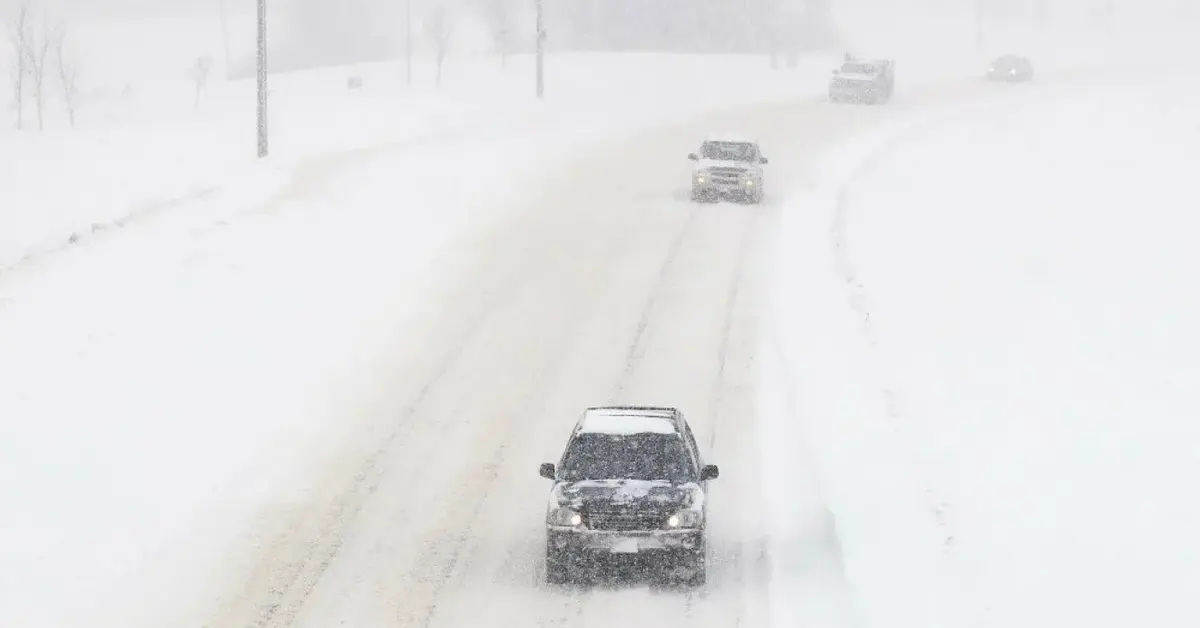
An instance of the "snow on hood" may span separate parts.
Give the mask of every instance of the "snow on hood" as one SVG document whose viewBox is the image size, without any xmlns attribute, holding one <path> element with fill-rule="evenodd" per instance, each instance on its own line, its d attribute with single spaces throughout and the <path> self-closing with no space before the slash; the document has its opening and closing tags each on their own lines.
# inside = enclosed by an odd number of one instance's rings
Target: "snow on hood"
<svg viewBox="0 0 1200 628">
<path fill-rule="evenodd" d="M 839 72 L 836 76 L 839 78 L 857 81 L 871 82 L 875 80 L 875 76 L 870 74 L 858 73 L 845 73 Z"/>
<path fill-rule="evenodd" d="M 736 168 L 744 170 L 751 170 L 755 169 L 755 165 L 744 161 L 722 160 L 705 158 L 698 161 L 695 169 L 704 169 L 716 167 L 729 168 Z"/>
<path fill-rule="evenodd" d="M 695 507 L 702 503 L 703 493 L 697 483 L 693 482 L 677 485 L 666 481 L 652 480 L 582 480 L 582 481 L 562 483 L 555 489 L 553 499 L 559 503 L 579 508 L 590 502 L 599 501 L 616 504 L 626 504 L 636 502 Z"/>
</svg>

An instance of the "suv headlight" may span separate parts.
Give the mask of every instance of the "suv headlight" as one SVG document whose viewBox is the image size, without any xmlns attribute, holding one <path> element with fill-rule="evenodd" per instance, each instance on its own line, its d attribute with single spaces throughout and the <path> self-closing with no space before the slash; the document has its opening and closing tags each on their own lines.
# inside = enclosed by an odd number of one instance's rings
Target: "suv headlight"
<svg viewBox="0 0 1200 628">
<path fill-rule="evenodd" d="M 582 524 L 582 518 L 579 513 L 569 508 L 563 507 L 558 507 L 549 511 L 547 515 L 547 524 L 554 526 L 578 526 Z"/>
<path fill-rule="evenodd" d="M 683 510 L 669 517 L 666 523 L 667 529 L 687 529 L 696 528 L 700 526 L 702 522 L 702 512 L 695 510 Z"/>
</svg>

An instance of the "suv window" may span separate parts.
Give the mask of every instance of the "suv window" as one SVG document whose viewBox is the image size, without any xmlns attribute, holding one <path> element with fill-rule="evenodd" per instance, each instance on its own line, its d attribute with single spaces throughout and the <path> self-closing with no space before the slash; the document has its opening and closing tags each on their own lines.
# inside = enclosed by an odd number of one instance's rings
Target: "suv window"
<svg viewBox="0 0 1200 628">
<path fill-rule="evenodd" d="M 583 433 L 573 439 L 564 455 L 560 472 L 561 479 L 568 481 L 621 479 L 654 481 L 659 480 L 679 484 L 698 480 L 697 472 L 682 438 L 677 434 L 647 433 L 623 434 Z"/>
<path fill-rule="evenodd" d="M 701 148 L 701 156 L 706 159 L 729 161 L 742 161 L 755 162 L 759 158 L 757 146 L 753 143 L 743 142 L 727 142 L 705 141 Z"/>
<path fill-rule="evenodd" d="M 689 424 L 684 421 L 684 434 L 687 440 L 690 451 L 697 465 L 700 465 L 699 452 L 699 448 L 693 432 Z"/>
<path fill-rule="evenodd" d="M 868 74 L 875 74 L 879 72 L 879 68 L 872 64 L 857 62 L 846 62 L 841 68 L 841 72 L 845 73 Z"/>
</svg>

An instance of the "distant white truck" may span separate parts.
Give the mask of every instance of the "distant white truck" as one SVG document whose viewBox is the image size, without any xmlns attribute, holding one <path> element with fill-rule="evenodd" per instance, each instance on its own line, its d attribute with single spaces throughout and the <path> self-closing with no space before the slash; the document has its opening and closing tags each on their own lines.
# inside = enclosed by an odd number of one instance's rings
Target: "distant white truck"
<svg viewBox="0 0 1200 628">
<path fill-rule="evenodd" d="M 758 143 L 754 138 L 745 135 L 732 133 L 713 133 L 705 139 L 698 152 L 689 154 L 687 158 L 696 162 L 691 177 L 691 197 L 693 201 L 710 202 L 726 197 L 758 204 L 762 202 L 764 191 L 764 165 L 768 163 L 767 158 L 763 156 Z"/>
</svg>

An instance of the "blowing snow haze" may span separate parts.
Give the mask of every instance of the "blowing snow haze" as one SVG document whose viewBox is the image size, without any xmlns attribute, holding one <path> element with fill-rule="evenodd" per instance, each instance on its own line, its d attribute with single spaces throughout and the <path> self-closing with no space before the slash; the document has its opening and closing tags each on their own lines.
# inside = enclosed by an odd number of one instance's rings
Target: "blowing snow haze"
<svg viewBox="0 0 1200 628">
<path fill-rule="evenodd" d="M 848 41 L 839 31 L 849 21 L 871 20 L 886 25 L 898 8 L 887 0 L 547 0 L 543 6 L 549 51 L 625 51 L 691 53 L 794 53 L 823 48 L 852 48 L 865 42 Z M 420 55 L 440 47 L 453 53 L 484 52 L 528 53 L 535 49 L 535 0 L 268 0 L 270 68 L 275 72 L 401 57 L 408 48 L 408 19 L 411 14 L 412 46 Z M 206 49 L 195 54 L 227 59 L 229 78 L 248 78 L 254 74 L 256 0 L 0 0 L 6 23 L 24 2 L 37 14 L 77 27 L 83 22 L 143 18 L 162 20 L 138 43 L 145 50 L 152 48 L 155 37 L 171 37 L 173 19 L 208 23 Z M 904 6 L 906 16 L 927 16 L 932 19 L 970 17 L 983 6 L 983 23 L 1039 22 L 1058 25 L 1109 22 L 1119 26 L 1162 24 L 1198 13 L 1197 3 L 1183 0 L 1028 0 L 980 3 L 975 0 L 925 0 Z M 917 32 L 898 31 L 892 35 L 911 46 L 926 45 L 927 28 Z"/>
<path fill-rule="evenodd" d="M 535 0 L 339 0 L 268 0 L 271 70 L 280 71 L 394 58 L 405 53 L 409 10 L 412 18 L 413 47 L 427 51 L 444 38 L 456 52 L 505 50 L 516 53 L 534 50 Z M 817 46 L 832 43 L 828 14 L 833 0 L 559 0 L 550 0 L 544 6 L 548 49 L 563 51 L 651 51 L 685 53 L 767 52 L 773 47 Z M 255 0 L 2 0 L 5 15 L 13 15 L 23 1 L 28 2 L 34 12 L 68 22 L 138 18 L 213 20 L 219 16 L 233 74 L 242 77 L 253 74 Z"/>
<path fill-rule="evenodd" d="M 564 51 L 654 51 L 688 53 L 767 52 L 773 44 L 814 39 L 798 18 L 804 3 L 796 0 L 556 0 L 544 4 L 548 48 Z M 278 4 L 290 44 L 276 51 L 274 67 L 298 67 L 384 59 L 404 53 L 408 3 L 389 0 L 290 0 Z M 534 47 L 534 0 L 462 0 L 442 3 L 418 0 L 412 4 L 414 29 L 435 40 L 440 36 L 454 37 L 456 46 L 506 47 L 513 52 L 531 52 Z M 828 9 L 828 0 L 809 2 L 811 15 L 824 15 Z"/>
</svg>

